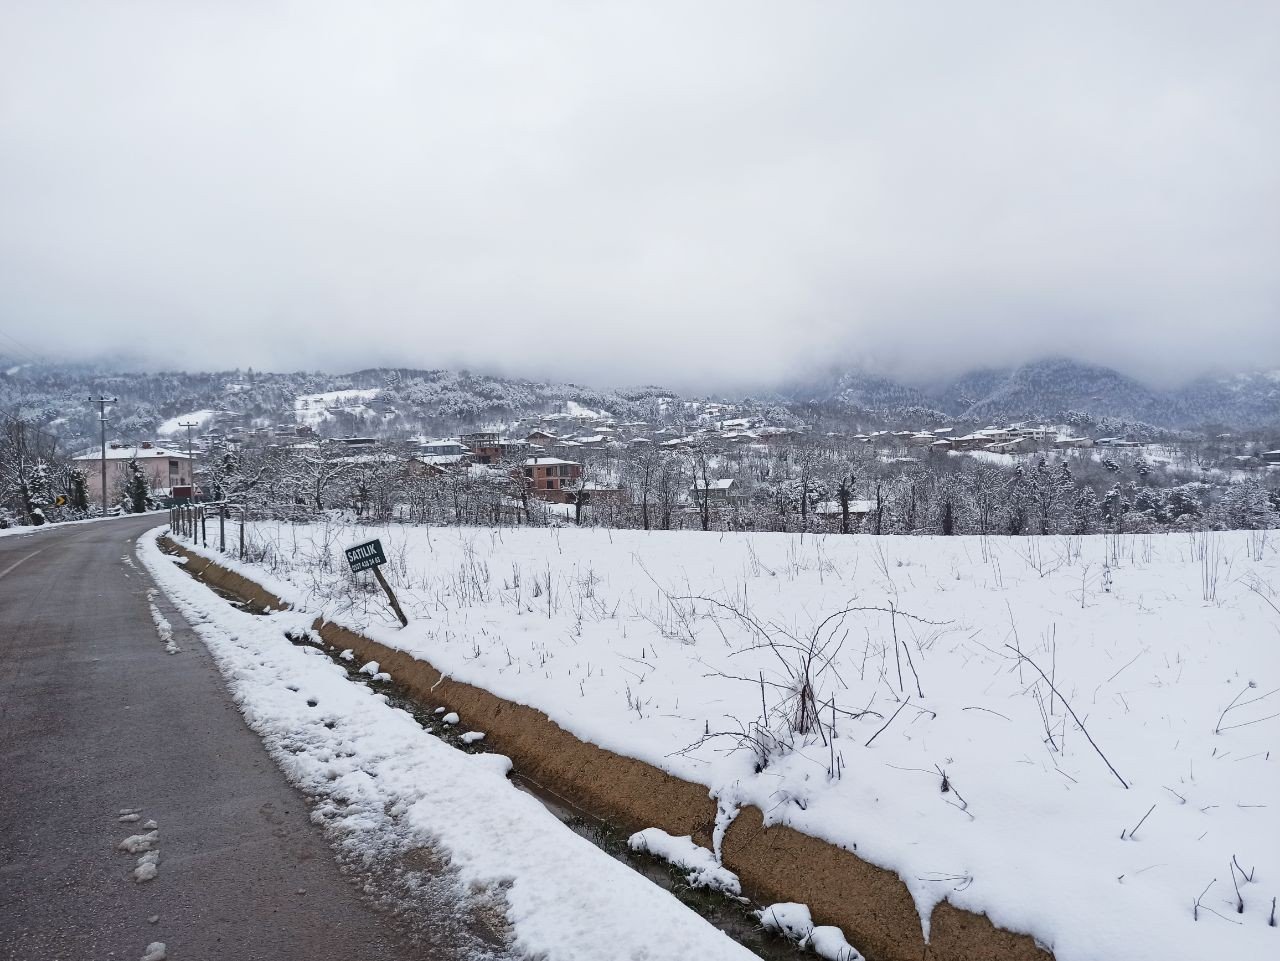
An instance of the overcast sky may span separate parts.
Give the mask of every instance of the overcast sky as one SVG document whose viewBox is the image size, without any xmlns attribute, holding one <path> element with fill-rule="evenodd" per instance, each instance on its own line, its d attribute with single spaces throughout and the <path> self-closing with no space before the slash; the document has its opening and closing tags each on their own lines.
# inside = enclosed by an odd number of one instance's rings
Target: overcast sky
<svg viewBox="0 0 1280 961">
<path fill-rule="evenodd" d="M 865 364 L 908 377 L 934 377 L 969 367 L 1065 353 L 1163 382 L 1218 368 L 1280 364 L 1280 2 L 956 2 L 468 0 L 450 2 L 0 0 L 0 330 L 53 358 L 125 352 L 162 366 L 350 369 L 373 364 L 470 367 L 601 384 L 659 382 L 686 388 L 764 384 L 823 363 Z"/>
</svg>

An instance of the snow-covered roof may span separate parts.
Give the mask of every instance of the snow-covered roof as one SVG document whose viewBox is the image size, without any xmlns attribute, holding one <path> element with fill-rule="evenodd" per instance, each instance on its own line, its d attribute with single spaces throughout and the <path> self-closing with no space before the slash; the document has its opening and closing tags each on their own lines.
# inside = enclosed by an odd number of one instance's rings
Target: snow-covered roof
<svg viewBox="0 0 1280 961">
<path fill-rule="evenodd" d="M 459 463 L 465 456 L 461 454 L 419 454 L 412 457 L 412 460 L 426 465 L 435 466 L 448 466 Z"/>
<path fill-rule="evenodd" d="M 525 460 L 525 466 L 571 465 L 576 466 L 580 466 L 577 462 L 551 457 L 532 457 Z"/>
<path fill-rule="evenodd" d="M 865 514 L 873 512 L 875 508 L 875 502 L 871 500 L 851 499 L 849 503 L 849 514 Z M 842 512 L 841 503 L 837 500 L 819 502 L 815 508 L 815 512 L 820 515 L 840 515 Z"/>
<path fill-rule="evenodd" d="M 735 480 L 731 478 L 727 479 L 718 479 L 712 480 L 707 484 L 700 480 L 695 480 L 693 489 L 700 490 L 706 487 L 712 490 L 728 490 L 734 485 Z"/>
<path fill-rule="evenodd" d="M 186 459 L 188 455 L 185 450 L 178 450 L 168 446 L 164 447 L 121 446 L 107 448 L 106 453 L 106 460 L 140 460 L 162 458 L 169 459 L 173 458 Z M 102 459 L 102 454 L 100 450 L 95 452 L 85 453 L 72 459 L 78 461 L 97 461 Z"/>
</svg>

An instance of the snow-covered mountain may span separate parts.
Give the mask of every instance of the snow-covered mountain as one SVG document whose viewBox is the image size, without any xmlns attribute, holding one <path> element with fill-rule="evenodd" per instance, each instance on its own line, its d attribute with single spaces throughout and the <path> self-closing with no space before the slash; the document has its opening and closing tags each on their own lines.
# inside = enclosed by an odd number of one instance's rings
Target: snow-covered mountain
<svg viewBox="0 0 1280 961">
<path fill-rule="evenodd" d="M 1063 419 L 1073 412 L 1096 418 L 1140 421 L 1167 428 L 1197 428 L 1219 425 L 1244 429 L 1280 426 L 1280 371 L 1263 371 L 1200 379 L 1171 391 L 1152 388 L 1112 369 L 1065 359 L 1048 359 L 1011 368 L 976 370 L 948 382 L 911 387 L 874 373 L 856 370 L 839 372 L 825 381 L 790 386 L 786 395 L 796 400 L 841 402 L 860 409 L 893 411 L 911 407 L 933 409 L 952 417 L 978 420 Z"/>
<path fill-rule="evenodd" d="M 305 425 L 322 434 L 367 434 L 386 437 L 453 433 L 583 407 L 653 424 L 678 423 L 693 412 L 712 409 L 663 388 L 607 389 L 506 378 L 455 370 L 368 369 L 340 375 L 312 372 L 129 372 L 89 365 L 7 364 L 0 356 L 0 412 L 57 435 L 69 447 L 94 443 L 98 437 L 97 407 L 87 398 L 101 394 L 120 398 L 111 413 L 111 433 L 128 440 L 185 436 L 184 422 L 247 429 Z M 1022 420 L 1065 422 L 1111 433 L 1151 432 L 1155 429 L 1280 429 L 1280 370 L 1198 380 L 1175 390 L 1156 390 L 1111 369 L 1055 358 L 1008 369 L 977 370 L 943 383 L 915 387 L 873 372 L 848 370 L 774 389 L 766 385 L 752 398 L 718 397 L 734 410 L 719 417 L 757 412 L 775 423 L 811 423 L 825 431 L 857 425 L 912 426 L 938 421 L 979 422 Z"/>
</svg>

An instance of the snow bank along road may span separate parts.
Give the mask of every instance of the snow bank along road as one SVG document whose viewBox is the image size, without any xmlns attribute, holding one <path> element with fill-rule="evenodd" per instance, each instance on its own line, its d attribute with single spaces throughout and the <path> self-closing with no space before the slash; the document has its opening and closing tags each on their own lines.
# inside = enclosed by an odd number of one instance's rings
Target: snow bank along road
<svg viewBox="0 0 1280 961">
<path fill-rule="evenodd" d="M 449 950 L 416 947 L 366 905 L 341 874 L 320 831 L 308 821 L 306 806 L 243 723 L 209 655 L 162 599 L 154 599 L 182 652 L 168 656 L 152 619 L 148 576 L 135 564 L 133 538 L 157 523 L 157 517 L 113 520 L 0 540 L 0 959 L 136 959 L 160 941 L 174 958 L 455 958 Z M 155 821 L 158 837 L 122 852 L 117 846 Z M 142 859 L 156 862 L 152 880 L 134 880 Z"/>
</svg>

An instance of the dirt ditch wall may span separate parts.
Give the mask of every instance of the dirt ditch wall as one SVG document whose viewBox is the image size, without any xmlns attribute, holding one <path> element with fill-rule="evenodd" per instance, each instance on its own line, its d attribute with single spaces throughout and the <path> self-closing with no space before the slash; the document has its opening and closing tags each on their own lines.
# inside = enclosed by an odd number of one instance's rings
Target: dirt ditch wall
<svg viewBox="0 0 1280 961">
<path fill-rule="evenodd" d="M 870 961 L 1052 961 L 1052 956 L 1026 935 L 1000 930 L 986 917 L 943 902 L 931 914 L 931 941 L 924 943 L 915 905 L 904 883 L 894 873 L 865 862 L 853 852 L 784 826 L 765 827 L 761 810 L 749 806 L 740 813 L 726 833 L 722 849 L 724 865 L 739 875 L 745 890 L 762 901 L 796 901 L 808 904 L 816 923 L 837 925 Z M 317 619 L 313 626 L 327 644 L 352 651 L 363 661 L 376 660 L 397 682 L 426 704 L 446 706 L 464 716 L 469 728 L 486 731 L 486 744 L 510 758 L 518 772 L 575 807 L 631 831 L 657 826 L 674 835 L 688 835 L 709 849 L 717 809 L 705 786 L 684 781 L 645 763 L 581 741 L 538 710 L 499 698 L 484 689 L 450 679 L 426 661 L 382 644 L 336 624 Z M 167 550 L 188 558 L 187 572 L 259 609 L 282 609 L 288 605 L 260 585 L 189 551 L 165 537 L 160 542 Z"/>
</svg>

